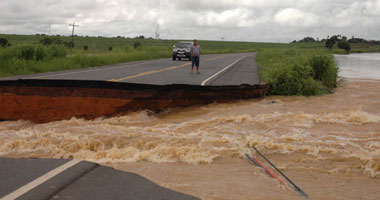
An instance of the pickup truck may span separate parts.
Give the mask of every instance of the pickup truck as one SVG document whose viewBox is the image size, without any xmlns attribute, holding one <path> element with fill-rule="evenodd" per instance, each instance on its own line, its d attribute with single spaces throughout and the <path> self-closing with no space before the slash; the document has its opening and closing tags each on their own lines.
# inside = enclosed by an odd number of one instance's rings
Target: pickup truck
<svg viewBox="0 0 380 200">
<path fill-rule="evenodd" d="M 190 60 L 191 62 L 191 53 L 190 55 L 191 46 L 194 44 L 191 42 L 179 42 L 178 44 L 173 46 L 172 60 L 177 60 L 175 59 L 181 60 L 182 58 L 186 58 Z"/>
</svg>

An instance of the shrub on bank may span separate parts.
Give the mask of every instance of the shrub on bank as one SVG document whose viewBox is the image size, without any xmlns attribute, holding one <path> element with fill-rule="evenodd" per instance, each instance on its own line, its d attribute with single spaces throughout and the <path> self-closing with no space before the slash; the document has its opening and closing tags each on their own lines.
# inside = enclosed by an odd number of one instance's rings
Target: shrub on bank
<svg viewBox="0 0 380 200">
<path fill-rule="evenodd" d="M 279 95 L 303 95 L 308 96 L 312 95 L 319 94 L 319 84 L 311 77 L 312 73 L 310 66 L 304 65 L 296 65 L 291 66 L 282 68 L 275 70 L 271 77 L 271 81 L 273 89 L 272 93 Z"/>
<path fill-rule="evenodd" d="M 57 45 L 52 45 L 48 47 L 48 51 L 51 58 L 65 58 L 67 56 L 68 52 L 67 48 L 63 46 Z"/>
<path fill-rule="evenodd" d="M 337 86 L 338 70 L 335 63 L 334 59 L 325 55 L 313 55 L 309 61 L 309 62 L 313 70 L 313 78 L 322 82 L 324 86 L 328 87 L 329 88 L 333 88 Z"/>
<path fill-rule="evenodd" d="M 266 82 L 271 83 L 273 87 L 272 94 L 281 95 L 301 95 L 308 96 L 328 93 L 337 86 L 338 72 L 333 56 L 329 52 L 317 50 L 295 49 L 273 49 L 271 50 L 264 50 L 260 51 L 258 56 L 257 61 L 260 66 L 260 74 L 262 79 Z"/>
</svg>

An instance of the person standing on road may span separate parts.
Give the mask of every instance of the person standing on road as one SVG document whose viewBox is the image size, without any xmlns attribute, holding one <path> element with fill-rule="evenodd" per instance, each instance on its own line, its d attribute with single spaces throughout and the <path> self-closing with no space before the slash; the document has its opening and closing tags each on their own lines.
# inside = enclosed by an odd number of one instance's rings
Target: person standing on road
<svg viewBox="0 0 380 200">
<path fill-rule="evenodd" d="M 200 74 L 199 67 L 200 63 L 200 59 L 201 51 L 202 51 L 200 45 L 198 44 L 196 39 L 194 39 L 193 44 L 191 47 L 190 54 L 191 52 L 192 61 L 192 65 L 191 72 L 192 74 L 194 69 L 194 65 L 195 65 L 197 69 L 197 73 Z"/>
</svg>

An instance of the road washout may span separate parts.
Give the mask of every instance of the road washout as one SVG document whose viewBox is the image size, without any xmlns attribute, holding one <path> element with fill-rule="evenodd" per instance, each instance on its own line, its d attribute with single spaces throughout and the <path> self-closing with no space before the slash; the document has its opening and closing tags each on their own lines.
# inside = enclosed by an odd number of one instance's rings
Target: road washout
<svg viewBox="0 0 380 200">
<path fill-rule="evenodd" d="M 333 94 L 313 97 L 291 97 L 273 96 L 265 98 L 189 107 L 182 109 L 170 109 L 157 115 L 147 111 L 131 113 L 122 117 L 101 118 L 89 120 L 75 118 L 42 124 L 37 124 L 27 121 L 0 122 L 0 156 L 12 157 L 74 158 L 92 161 L 123 170 L 137 173 L 165 187 L 206 199 L 303 199 L 294 192 L 285 188 L 248 162 L 244 157 L 244 153 L 253 153 L 250 147 L 254 145 L 314 199 L 378 199 L 380 179 L 380 80 L 370 79 L 375 73 L 376 65 L 372 65 L 370 78 L 364 66 L 356 78 L 347 79 Z M 346 57 L 337 57 L 343 74 L 359 64 L 354 59 Z"/>
<path fill-rule="evenodd" d="M 378 81 L 349 81 L 337 90 L 335 94 L 315 97 L 286 97 L 274 96 L 260 99 L 168 110 L 158 115 L 146 111 L 133 113 L 126 116 L 88 120 L 75 118 L 68 120 L 39 124 L 26 121 L 0 122 L 0 156 L 15 157 L 73 158 L 87 160 L 138 173 L 172 189 L 209 199 L 249 198 L 251 194 L 267 198 L 295 198 L 295 194 L 280 187 L 275 181 L 260 175 L 260 171 L 244 160 L 244 153 L 249 152 L 252 145 L 257 147 L 316 199 L 332 197 L 354 198 L 366 193 L 365 199 L 373 199 L 379 193 L 375 184 L 380 184 L 380 101 L 380 85 Z M 235 177 L 230 192 L 223 192 L 224 186 L 217 183 L 217 177 Z M 246 188 L 245 184 L 257 186 L 258 190 L 251 188 L 250 192 L 234 193 L 239 187 Z M 202 188 L 199 181 L 205 181 L 212 186 Z M 212 170 L 220 170 L 207 176 L 204 172 Z M 324 190 L 318 189 L 315 184 L 323 185 Z M 196 172 L 205 177 L 196 175 L 197 179 L 191 178 Z M 276 190 L 278 194 L 265 195 Z M 260 186 L 261 180 L 268 185 Z M 235 169 L 237 174 L 231 174 Z M 340 193 L 347 190 L 351 192 Z"/>
<path fill-rule="evenodd" d="M 42 80 L 22 79 L 18 80 L 0 81 L 0 120 L 27 120 L 39 123 L 44 123 L 54 121 L 65 120 L 73 118 L 94 119 L 101 117 L 106 117 L 123 116 L 129 113 L 138 111 L 147 110 L 154 112 L 160 112 L 170 108 L 175 108 L 209 104 L 215 102 L 229 102 L 237 100 L 264 97 L 271 89 L 271 84 L 224 86 L 205 86 L 181 84 L 163 85 L 158 85 L 127 83 L 120 83 L 104 81 L 70 80 Z"/>
</svg>

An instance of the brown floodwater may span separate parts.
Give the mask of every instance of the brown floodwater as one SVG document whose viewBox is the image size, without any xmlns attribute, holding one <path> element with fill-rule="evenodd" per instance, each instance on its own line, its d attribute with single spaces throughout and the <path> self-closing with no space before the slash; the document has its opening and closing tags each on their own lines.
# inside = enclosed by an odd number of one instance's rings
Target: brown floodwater
<svg viewBox="0 0 380 200">
<path fill-rule="evenodd" d="M 353 54 L 348 56 L 335 55 L 340 67 L 342 76 L 351 78 L 338 88 L 334 94 L 314 97 L 290 97 L 274 96 L 253 100 L 169 110 L 164 113 L 156 114 L 146 111 L 131 114 L 127 116 L 93 120 L 74 119 L 43 124 L 36 124 L 26 121 L 0 122 L 0 156 L 7 157 L 48 158 L 72 158 L 92 161 L 118 169 L 137 173 L 165 187 L 204 199 L 216 200 L 239 199 L 303 199 L 299 194 L 266 175 L 262 170 L 254 166 L 244 157 L 244 153 L 253 154 L 268 167 L 269 165 L 250 148 L 255 146 L 285 173 L 313 199 L 380 199 L 380 69 L 379 62 L 380 54 Z"/>
<path fill-rule="evenodd" d="M 275 180 L 267 176 L 258 168 L 249 163 L 244 157 L 245 153 L 253 154 L 251 147 L 254 145 L 296 183 L 301 187 L 314 199 L 380 199 L 380 82 L 375 80 L 350 80 L 340 86 L 334 94 L 314 97 L 289 97 L 273 96 L 260 99 L 171 110 L 157 115 L 147 112 L 134 113 L 127 116 L 93 120 L 74 119 L 43 124 L 36 124 L 26 121 L 0 122 L 0 157 L 16 157 L 71 158 L 88 160 L 139 174 L 163 186 L 204 199 L 303 199 L 297 193 L 284 187 Z M 269 165 L 256 155 L 265 165 Z"/>
</svg>

